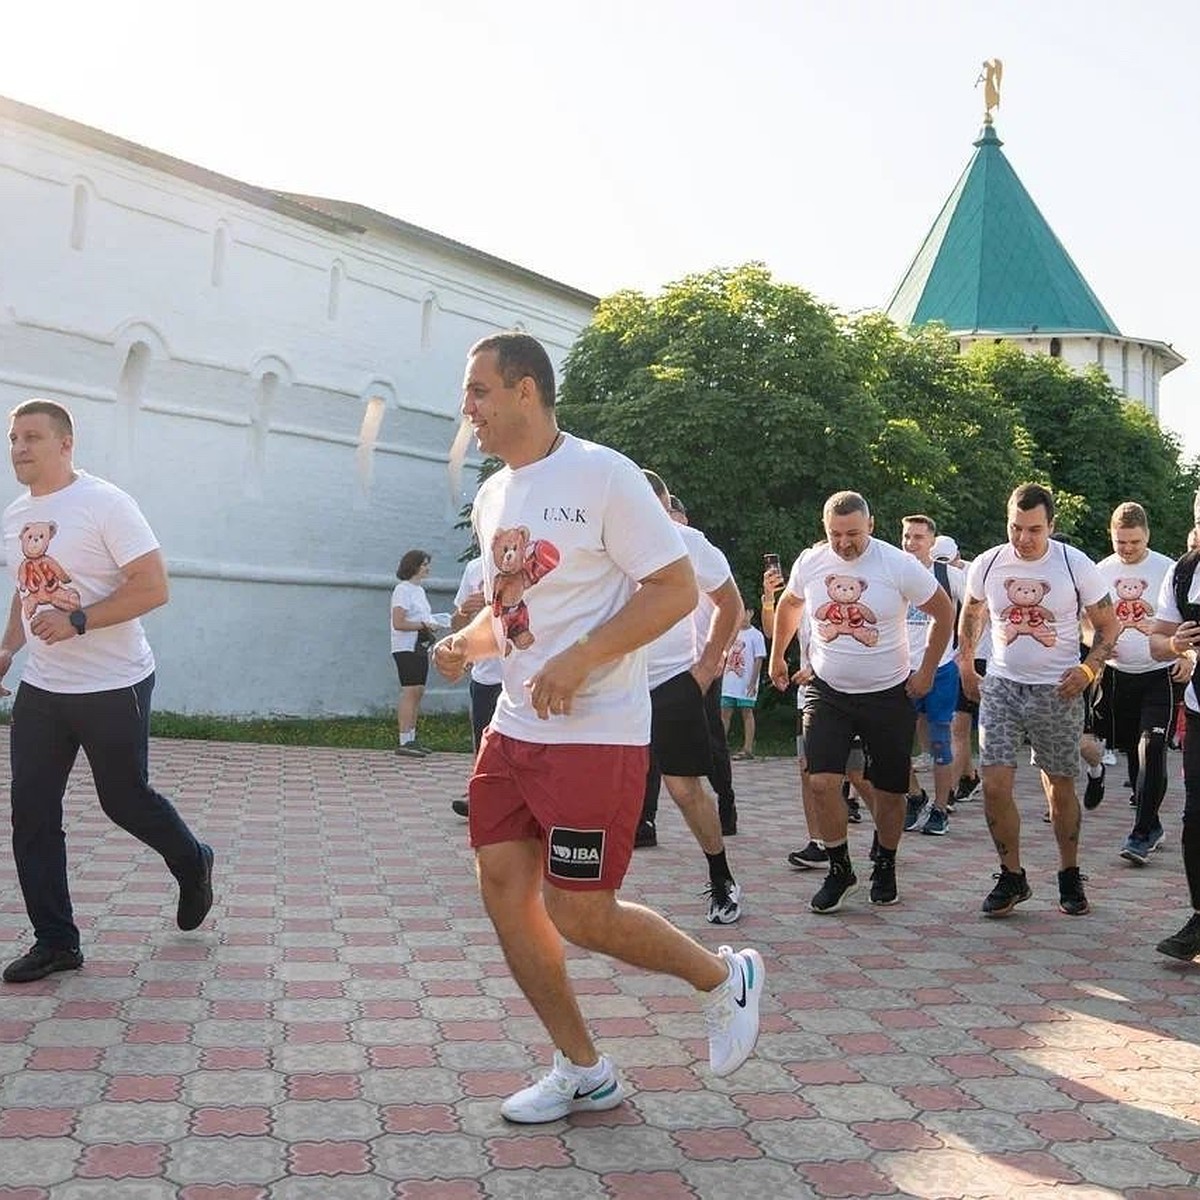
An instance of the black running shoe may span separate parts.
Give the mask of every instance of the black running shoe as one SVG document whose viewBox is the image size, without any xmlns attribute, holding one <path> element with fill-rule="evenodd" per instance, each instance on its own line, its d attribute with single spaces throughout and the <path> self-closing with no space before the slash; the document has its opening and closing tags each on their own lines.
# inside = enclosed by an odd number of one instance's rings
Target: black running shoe
<svg viewBox="0 0 1200 1200">
<path fill-rule="evenodd" d="M 998 882 L 985 899 L 982 906 L 983 915 L 990 917 L 1001 917 L 1009 915 L 1018 903 L 1028 900 L 1032 894 L 1027 882 L 1025 871 L 1012 872 L 1002 867 L 1000 871 L 992 877 Z"/>
<path fill-rule="evenodd" d="M 459 816 L 465 818 L 469 817 L 469 801 L 464 798 L 457 798 L 451 801 L 451 808 L 454 813 Z"/>
<path fill-rule="evenodd" d="M 66 947 L 52 947 L 37 943 L 23 955 L 8 964 L 3 971 L 3 981 L 7 983 L 21 983 L 37 981 L 55 972 L 79 969 L 83 964 L 83 957 L 79 949 Z"/>
<path fill-rule="evenodd" d="M 889 855 L 877 857 L 871 875 L 870 902 L 874 905 L 885 906 L 894 904 L 898 902 L 894 857 Z"/>
<path fill-rule="evenodd" d="M 644 820 L 639 822 L 636 830 L 634 848 L 645 848 L 657 846 L 656 826 L 654 822 Z"/>
<path fill-rule="evenodd" d="M 1077 866 L 1058 871 L 1059 907 L 1062 912 L 1069 915 L 1085 915 L 1090 909 L 1082 885 L 1085 878 Z"/>
<path fill-rule="evenodd" d="M 1095 778 L 1088 776 L 1083 799 L 1084 809 L 1093 810 L 1102 802 L 1104 797 L 1106 768 L 1102 765 L 1100 777 Z"/>
<path fill-rule="evenodd" d="M 211 909 L 213 902 L 212 877 L 214 852 L 210 845 L 199 843 L 201 864 L 199 872 L 185 882 L 180 880 L 177 910 L 177 925 L 180 930 L 189 931 L 199 928 Z"/>
<path fill-rule="evenodd" d="M 812 898 L 811 907 L 814 912 L 826 914 L 838 911 L 846 897 L 857 891 L 858 882 L 851 865 L 831 863 L 829 872 L 822 886 Z"/>
<path fill-rule="evenodd" d="M 862 809 L 858 799 L 852 796 L 846 797 L 847 817 L 849 823 L 861 823 L 863 819 Z"/>
<path fill-rule="evenodd" d="M 814 869 L 819 866 L 827 866 L 829 859 L 827 851 L 815 841 L 810 840 L 806 846 L 802 848 L 789 853 L 787 857 L 788 864 L 794 868 L 804 870 Z"/>
<path fill-rule="evenodd" d="M 1200 956 L 1200 912 L 1196 912 L 1178 932 L 1160 941 L 1156 947 L 1157 952 L 1182 961 L 1190 961 Z"/>
</svg>

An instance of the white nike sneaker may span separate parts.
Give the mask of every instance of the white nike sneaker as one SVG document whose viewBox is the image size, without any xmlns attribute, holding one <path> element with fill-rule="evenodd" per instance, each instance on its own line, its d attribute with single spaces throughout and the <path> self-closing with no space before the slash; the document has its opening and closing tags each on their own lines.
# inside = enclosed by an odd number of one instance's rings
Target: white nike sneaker
<svg viewBox="0 0 1200 1200">
<path fill-rule="evenodd" d="M 710 1067 L 715 1076 L 729 1075 L 745 1062 L 754 1049 L 759 1034 L 759 1007 L 766 972 L 760 955 L 755 949 L 744 949 L 735 953 L 729 946 L 721 946 L 718 952 L 730 965 L 730 975 L 726 981 L 705 995 L 704 1013 L 709 1035 Z"/>
<path fill-rule="evenodd" d="M 508 1097 L 501 1105 L 501 1115 L 511 1122 L 534 1124 L 559 1120 L 572 1112 L 607 1110 L 623 1102 L 624 1094 L 614 1066 L 608 1057 L 602 1056 L 594 1066 L 586 1068 L 577 1066 L 556 1049 L 551 1071 L 532 1085 Z"/>
</svg>

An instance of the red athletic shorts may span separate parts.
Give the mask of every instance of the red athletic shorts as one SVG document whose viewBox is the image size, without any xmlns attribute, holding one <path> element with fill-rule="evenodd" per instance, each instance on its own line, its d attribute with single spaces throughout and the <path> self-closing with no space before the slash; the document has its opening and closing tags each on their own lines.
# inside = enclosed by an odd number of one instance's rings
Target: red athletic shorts
<svg viewBox="0 0 1200 1200">
<path fill-rule="evenodd" d="M 648 764 L 648 747 L 586 744 L 539 744 L 513 739 L 487 728 L 469 786 L 469 832 L 472 848 L 525 839 L 543 843 L 545 880 L 556 886 L 576 890 L 618 890 L 628 869 L 643 802 Z"/>
</svg>

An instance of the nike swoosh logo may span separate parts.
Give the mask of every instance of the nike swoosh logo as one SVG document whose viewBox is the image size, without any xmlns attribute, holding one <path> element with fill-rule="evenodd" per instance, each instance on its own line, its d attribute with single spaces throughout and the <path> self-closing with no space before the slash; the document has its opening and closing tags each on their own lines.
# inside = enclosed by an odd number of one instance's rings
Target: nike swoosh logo
<svg viewBox="0 0 1200 1200">
<path fill-rule="evenodd" d="M 602 1099 L 611 1094 L 617 1086 L 615 1082 L 602 1083 L 591 1089 L 577 1089 L 574 1099 L 582 1099 L 587 1098 L 598 1099 Z"/>
<path fill-rule="evenodd" d="M 742 1008 L 746 1008 L 747 998 L 747 991 L 745 973 L 743 969 L 739 974 L 741 985 L 741 993 L 740 997 L 735 995 L 734 999 L 736 1004 Z"/>
</svg>

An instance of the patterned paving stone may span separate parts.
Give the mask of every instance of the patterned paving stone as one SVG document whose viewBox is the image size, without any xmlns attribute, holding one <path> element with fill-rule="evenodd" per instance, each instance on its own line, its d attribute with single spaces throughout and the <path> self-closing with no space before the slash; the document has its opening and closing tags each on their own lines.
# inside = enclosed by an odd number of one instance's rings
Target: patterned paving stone
<svg viewBox="0 0 1200 1200">
<path fill-rule="evenodd" d="M 884 911 L 853 902 L 838 918 L 816 918 L 807 907 L 817 881 L 796 876 L 780 862 L 780 812 L 794 813 L 794 763 L 737 764 L 742 830 L 730 848 L 736 870 L 752 885 L 735 944 L 757 944 L 768 963 L 760 1052 L 728 1080 L 708 1075 L 701 1009 L 688 986 L 571 949 L 568 966 L 602 1050 L 614 1056 L 632 1093 L 621 1107 L 533 1128 L 508 1125 L 499 1115 L 499 1099 L 547 1069 L 548 1039 L 509 974 L 478 898 L 462 824 L 447 812 L 447 798 L 461 794 L 466 758 L 441 754 L 415 765 L 378 753 L 161 742 L 154 745 L 155 777 L 218 847 L 218 900 L 211 923 L 194 935 L 174 930 L 172 890 L 158 863 L 99 814 L 86 773 L 73 776 L 68 799 L 74 894 L 86 941 L 86 969 L 0 993 L 0 1200 L 341 1200 L 489 1200 L 496 1196 L 603 1196 L 610 1200 L 721 1200 L 725 1195 L 955 1197 L 995 1200 L 1163 1200 L 1200 1195 L 1200 973 L 1155 960 L 1162 912 L 1177 910 L 1182 876 L 1177 847 L 1166 847 L 1152 871 L 1129 872 L 1089 848 L 1120 845 L 1128 818 L 1115 804 L 1088 815 L 1084 848 L 1096 904 L 1086 922 L 1070 922 L 1053 908 L 1053 850 L 1048 838 L 1031 838 L 1028 854 L 1035 897 L 1006 923 L 981 920 L 977 907 L 995 866 L 979 806 L 963 805 L 951 839 L 908 839 L 902 848 L 902 904 Z M 695 844 L 675 809 L 660 814 L 660 848 L 635 854 L 626 892 L 672 915 L 709 947 L 730 937 L 704 923 Z M 0 945 L 22 945 L 28 934 L 8 855 L 0 855 Z M 1034 777 L 1022 769 L 1018 787 L 1031 826 L 1041 809 Z M 851 831 L 854 860 L 864 862 L 870 828 Z M 1167 807 L 1179 811 L 1178 771 L 1173 769 Z"/>
</svg>

